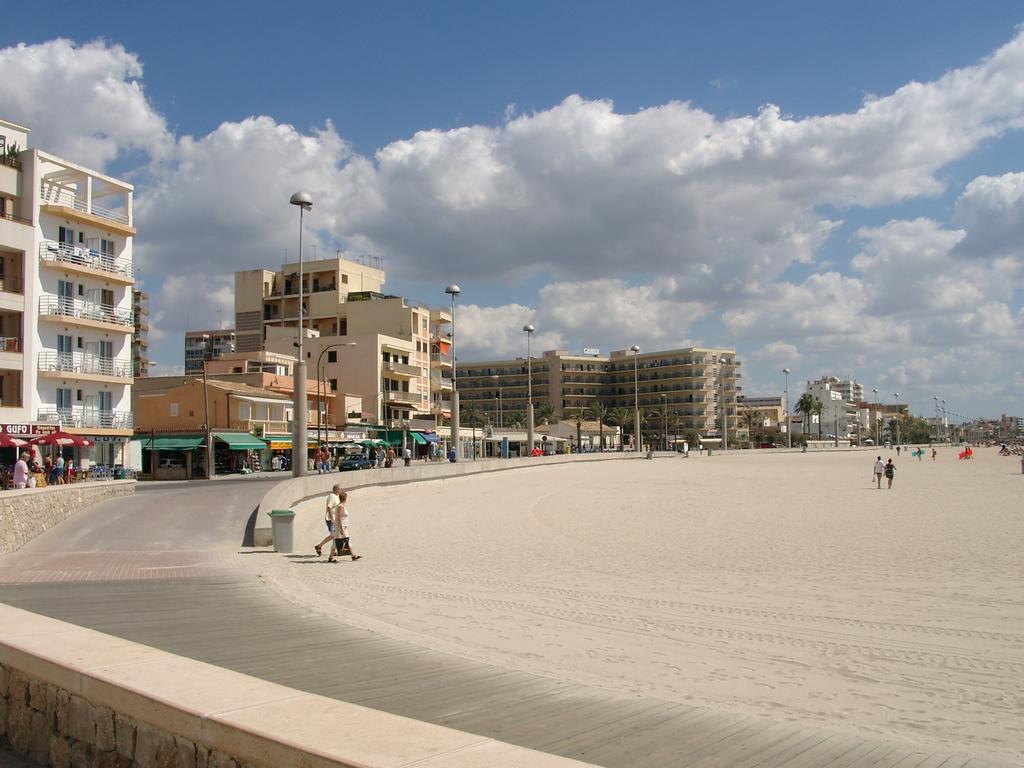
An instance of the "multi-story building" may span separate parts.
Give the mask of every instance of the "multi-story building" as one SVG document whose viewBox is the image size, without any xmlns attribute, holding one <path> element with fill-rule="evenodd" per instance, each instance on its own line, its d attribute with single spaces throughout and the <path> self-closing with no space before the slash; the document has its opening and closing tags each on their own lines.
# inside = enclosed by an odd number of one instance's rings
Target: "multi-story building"
<svg viewBox="0 0 1024 768">
<path fill-rule="evenodd" d="M 29 129 L 0 119 L 0 232 L 0 349 L 0 422 L 22 424 L 21 434 L 31 434 L 37 425 L 55 426 L 94 439 L 94 447 L 81 449 L 78 459 L 103 464 L 124 463 L 126 442 L 132 433 L 131 392 L 133 373 L 133 274 L 132 242 L 134 234 L 132 185 L 35 148 L 28 148 Z"/>
<path fill-rule="evenodd" d="M 785 408 L 782 396 L 754 397 L 739 395 L 737 405 L 742 424 L 746 423 L 746 413 L 757 415 L 751 417 L 757 425 L 762 428 L 785 426 Z"/>
<path fill-rule="evenodd" d="M 724 410 L 730 434 L 738 434 L 736 402 L 741 374 L 735 350 L 715 348 L 687 348 L 674 350 L 633 353 L 629 350 L 615 351 L 610 354 L 572 354 L 565 350 L 550 350 L 530 362 L 534 408 L 547 406 L 556 420 L 587 411 L 599 403 L 609 408 L 639 406 L 642 416 L 657 426 L 659 418 L 668 418 L 678 430 L 692 430 L 708 435 L 720 432 Z M 473 402 L 496 423 L 504 420 L 504 414 L 525 414 L 527 403 L 527 360 L 520 359 L 462 363 L 458 370 L 458 385 L 461 407 Z"/>
<path fill-rule="evenodd" d="M 185 371 L 186 375 L 197 375 L 203 372 L 205 362 L 219 359 L 223 356 L 236 351 L 236 334 L 234 329 L 219 329 L 217 330 L 204 330 L 186 331 L 184 338 L 184 349 Z"/>
<path fill-rule="evenodd" d="M 807 382 L 806 392 L 822 403 L 822 411 L 818 414 L 812 414 L 805 425 L 805 432 L 820 431 L 823 436 L 827 434 L 831 437 L 848 438 L 856 433 L 859 424 L 857 403 L 863 402 L 864 389 L 862 384 L 849 379 L 842 379 L 832 376 L 824 376 L 817 380 Z"/>
<path fill-rule="evenodd" d="M 149 362 L 148 352 L 149 308 L 149 294 L 145 292 L 136 290 L 133 294 L 133 309 L 135 324 L 132 342 L 133 356 L 133 374 L 136 378 L 148 376 Z"/>
<path fill-rule="evenodd" d="M 443 330 L 450 321 L 450 312 L 407 302 L 404 298 L 381 293 L 386 277 L 379 260 L 354 260 L 340 256 L 302 263 L 303 345 L 310 376 L 336 391 L 361 398 L 365 414 L 392 428 L 416 420 L 442 418 L 450 413 L 451 371 L 450 346 Z M 261 350 L 294 355 L 299 309 L 299 264 L 285 264 L 278 273 L 258 268 L 235 273 L 236 348 L 242 353 Z"/>
</svg>

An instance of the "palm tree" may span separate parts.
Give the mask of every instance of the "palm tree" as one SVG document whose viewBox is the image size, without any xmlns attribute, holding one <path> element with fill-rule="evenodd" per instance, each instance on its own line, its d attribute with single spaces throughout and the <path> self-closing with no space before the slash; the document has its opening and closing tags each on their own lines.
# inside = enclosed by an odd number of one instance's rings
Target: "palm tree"
<svg viewBox="0 0 1024 768">
<path fill-rule="evenodd" d="M 554 417 L 556 409 L 549 403 L 543 403 L 535 407 L 534 412 L 536 423 L 550 422 Z"/>
<path fill-rule="evenodd" d="M 605 420 L 609 418 L 609 409 L 607 405 L 600 401 L 595 401 L 588 409 L 591 416 L 599 422 L 599 433 L 600 451 L 604 451 L 603 428 Z"/>
<path fill-rule="evenodd" d="M 796 405 L 795 410 L 800 413 L 804 414 L 804 433 L 807 433 L 807 427 L 809 424 L 810 415 L 815 412 L 815 404 L 817 401 L 815 397 L 809 393 L 804 393 L 799 399 Z"/>
<path fill-rule="evenodd" d="M 620 449 L 624 449 L 624 441 L 622 438 L 625 432 L 625 428 L 631 421 L 633 414 L 632 409 L 621 407 L 617 407 L 610 410 L 606 418 L 610 425 L 620 427 Z"/>
<path fill-rule="evenodd" d="M 473 430 L 473 456 L 476 457 L 477 448 L 476 445 L 476 427 L 482 424 L 483 420 L 483 412 L 478 404 L 473 401 L 469 401 L 466 405 L 460 408 L 460 424 L 467 424 L 471 426 Z"/>
<path fill-rule="evenodd" d="M 819 441 L 822 437 L 822 424 L 821 415 L 823 411 L 823 404 L 819 399 L 815 398 L 814 410 L 814 414 L 818 417 L 818 423 Z"/>
<path fill-rule="evenodd" d="M 525 427 L 526 419 L 524 412 L 514 411 L 509 413 L 504 414 L 504 421 L 509 425 L 515 428 L 521 428 Z"/>
<path fill-rule="evenodd" d="M 753 446 L 753 429 L 754 425 L 762 426 L 764 417 L 762 412 L 755 410 L 744 410 L 743 415 L 748 431 L 748 441 L 751 447 Z"/>
</svg>

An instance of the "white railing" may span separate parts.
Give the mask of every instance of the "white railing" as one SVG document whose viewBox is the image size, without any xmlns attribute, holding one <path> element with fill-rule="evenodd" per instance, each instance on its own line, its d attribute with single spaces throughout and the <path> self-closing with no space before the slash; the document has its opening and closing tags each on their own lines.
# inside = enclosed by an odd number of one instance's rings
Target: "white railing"
<svg viewBox="0 0 1024 768">
<path fill-rule="evenodd" d="M 38 371 L 45 371 L 104 375 L 114 377 L 131 379 L 133 375 L 130 363 L 109 358 L 81 353 L 40 352 L 38 356 Z"/>
<path fill-rule="evenodd" d="M 396 362 L 383 362 L 382 367 L 383 371 L 390 372 L 401 375 L 417 376 L 421 375 L 421 370 L 418 366 Z"/>
<path fill-rule="evenodd" d="M 109 209 L 94 202 L 87 207 L 85 199 L 80 197 L 71 189 L 42 180 L 40 186 L 41 203 L 66 207 L 125 225 L 129 224 L 128 216 L 124 211 Z"/>
<path fill-rule="evenodd" d="M 421 396 L 417 393 L 398 391 L 385 391 L 384 396 L 385 402 L 392 403 L 417 404 L 420 402 Z"/>
<path fill-rule="evenodd" d="M 62 427 L 116 429 L 129 429 L 133 427 L 133 414 L 129 411 L 104 411 L 97 408 L 83 407 L 62 408 L 52 407 L 38 408 L 37 418 L 39 422 L 59 423 Z"/>
<path fill-rule="evenodd" d="M 56 315 L 86 319 L 134 328 L 133 314 L 131 310 L 124 310 L 108 305 L 94 303 L 65 297 L 44 296 L 40 298 L 39 309 L 40 315 Z"/>
<path fill-rule="evenodd" d="M 89 267 L 129 278 L 133 278 L 133 266 L 131 260 L 115 258 L 111 255 L 101 253 L 86 247 L 52 241 L 45 241 L 40 244 L 39 255 L 41 261 L 67 263 Z"/>
</svg>

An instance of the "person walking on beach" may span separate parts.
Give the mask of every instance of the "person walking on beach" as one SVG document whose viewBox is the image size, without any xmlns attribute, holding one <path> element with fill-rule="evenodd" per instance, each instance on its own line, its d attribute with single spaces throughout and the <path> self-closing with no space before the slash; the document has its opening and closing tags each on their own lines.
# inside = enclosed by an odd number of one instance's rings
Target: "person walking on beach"
<svg viewBox="0 0 1024 768">
<path fill-rule="evenodd" d="M 884 473 L 887 480 L 887 485 L 888 489 L 891 489 L 895 473 L 895 466 L 891 458 L 887 462 L 884 469 Z"/>
<path fill-rule="evenodd" d="M 348 495 L 337 486 L 339 502 L 335 510 L 334 527 L 334 548 L 327 562 L 336 562 L 336 556 L 345 553 L 350 554 L 352 561 L 360 560 L 362 555 L 357 555 L 351 550 L 349 534 L 349 518 L 346 504 Z"/>
<path fill-rule="evenodd" d="M 325 508 L 325 519 L 328 535 L 318 544 L 314 548 L 317 555 L 322 557 L 322 547 L 326 544 L 331 543 L 332 547 L 335 537 L 335 520 L 337 507 L 341 504 L 340 497 L 343 492 L 341 484 L 335 484 L 327 498 Z"/>
<path fill-rule="evenodd" d="M 931 457 L 932 461 L 935 461 L 936 459 L 937 454 L 937 450 L 933 447 L 931 451 Z"/>
<path fill-rule="evenodd" d="M 901 448 L 900 445 L 897 445 L 896 447 L 897 457 L 898 455 L 899 457 Z"/>
<path fill-rule="evenodd" d="M 29 473 L 28 460 L 30 455 L 26 452 L 22 452 L 15 466 L 13 474 L 13 484 L 16 489 L 22 489 L 26 488 L 28 481 Z"/>
<path fill-rule="evenodd" d="M 874 473 L 877 484 L 877 488 L 881 489 L 882 478 L 885 470 L 885 465 L 882 461 L 880 456 L 878 456 L 874 465 Z"/>
</svg>

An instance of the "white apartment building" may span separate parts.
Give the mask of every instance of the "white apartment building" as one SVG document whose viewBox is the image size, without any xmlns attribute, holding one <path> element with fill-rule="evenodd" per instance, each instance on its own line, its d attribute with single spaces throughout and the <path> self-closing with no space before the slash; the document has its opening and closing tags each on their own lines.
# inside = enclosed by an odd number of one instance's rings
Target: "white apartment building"
<svg viewBox="0 0 1024 768">
<path fill-rule="evenodd" d="M 823 407 L 821 414 L 812 414 L 808 423 L 804 425 L 804 432 L 815 435 L 820 431 L 822 435 L 838 436 L 845 439 L 856 433 L 858 424 L 858 414 L 857 403 L 863 402 L 863 385 L 855 381 L 840 379 L 830 376 L 824 376 L 818 380 L 807 382 L 806 392 L 822 403 Z"/>
<path fill-rule="evenodd" d="M 29 146 L 29 129 L 0 119 L 0 382 L 0 429 L 12 434 L 31 435 L 55 426 L 94 439 L 95 447 L 82 449 L 76 458 L 103 465 L 125 463 L 124 449 L 133 429 L 131 408 L 133 312 L 133 240 L 132 185 Z"/>
</svg>

